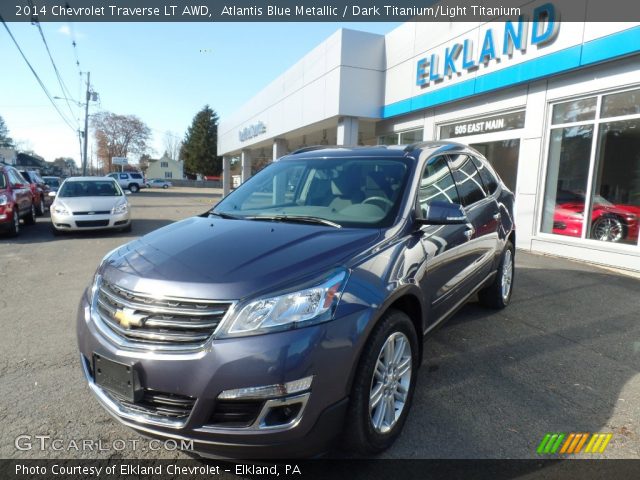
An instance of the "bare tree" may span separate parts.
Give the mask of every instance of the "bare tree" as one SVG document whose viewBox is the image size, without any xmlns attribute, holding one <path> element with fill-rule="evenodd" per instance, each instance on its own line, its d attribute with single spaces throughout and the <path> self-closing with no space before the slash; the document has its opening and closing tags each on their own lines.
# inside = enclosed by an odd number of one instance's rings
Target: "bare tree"
<svg viewBox="0 0 640 480">
<path fill-rule="evenodd" d="M 182 141 L 178 134 L 170 131 L 166 131 L 164 136 L 163 143 L 164 148 L 166 155 L 170 158 L 174 160 L 179 160 L 180 152 L 182 145 Z"/>
<path fill-rule="evenodd" d="M 107 171 L 111 171 L 112 157 L 126 157 L 130 155 L 143 155 L 148 148 L 148 142 L 151 136 L 151 130 L 144 122 L 134 115 L 119 115 L 109 112 L 99 112 L 92 117 L 92 124 L 97 145 L 97 153 L 99 162 Z"/>
</svg>

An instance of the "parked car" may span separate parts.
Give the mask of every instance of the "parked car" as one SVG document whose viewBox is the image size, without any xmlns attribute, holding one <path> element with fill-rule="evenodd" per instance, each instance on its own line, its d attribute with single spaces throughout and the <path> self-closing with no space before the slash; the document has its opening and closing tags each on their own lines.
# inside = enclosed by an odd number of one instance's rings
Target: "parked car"
<svg viewBox="0 0 640 480">
<path fill-rule="evenodd" d="M 122 189 L 126 189 L 131 191 L 133 193 L 137 193 L 141 189 L 146 187 L 146 182 L 142 173 L 136 172 L 116 172 L 108 174 L 108 176 L 116 180 Z"/>
<path fill-rule="evenodd" d="M 173 186 L 171 182 L 166 180 L 160 179 L 152 179 L 147 182 L 147 187 L 152 188 L 161 188 L 166 189 Z"/>
<path fill-rule="evenodd" d="M 640 225 L 639 219 L 640 215 L 640 207 L 635 205 L 613 204 L 600 195 L 595 195 L 593 199 L 593 208 L 591 212 L 591 227 L 589 233 L 590 238 L 604 241 L 615 242 L 628 241 L 637 243 Z M 582 233 L 585 205 L 585 196 L 581 192 L 561 191 L 557 193 L 553 222 L 553 233 L 568 236 L 581 237 Z"/>
<path fill-rule="evenodd" d="M 23 178 L 27 180 L 30 186 L 36 207 L 36 211 L 38 216 L 44 215 L 46 209 L 50 207 L 53 199 L 48 196 L 50 189 L 41 176 L 36 171 L 26 170 L 19 171 Z"/>
<path fill-rule="evenodd" d="M 117 229 L 123 231 L 131 231 L 130 207 L 125 194 L 116 181 L 108 177 L 70 177 L 63 182 L 57 194 L 51 208 L 51 224 L 52 232 L 56 235 L 66 231 L 83 230 Z"/>
<path fill-rule="evenodd" d="M 50 191 L 57 192 L 62 182 L 62 178 L 61 177 L 53 176 L 44 176 L 42 177 L 44 181 L 48 186 L 50 190 Z"/>
<path fill-rule="evenodd" d="M 124 424 L 152 436 L 193 440 L 195 450 L 220 456 L 258 458 L 311 455 L 330 447 L 342 432 L 350 448 L 370 455 L 388 448 L 400 434 L 413 399 L 418 369 L 428 352 L 422 348 L 423 340 L 477 292 L 482 305 L 499 309 L 510 304 L 514 274 L 515 234 L 513 219 L 514 196 L 477 151 L 453 142 L 430 142 L 404 148 L 308 148 L 297 151 L 266 167 L 204 214 L 166 226 L 117 249 L 105 256 L 81 301 L 76 325 L 82 368 L 90 388 L 104 408 Z"/>
<path fill-rule="evenodd" d="M 20 230 L 20 219 L 23 219 L 25 224 L 34 224 L 36 221 L 36 208 L 30 186 L 27 180 L 23 178 L 19 171 L 10 166 L 0 163 L 0 230 L 8 232 L 12 236 L 18 235 Z"/>
</svg>

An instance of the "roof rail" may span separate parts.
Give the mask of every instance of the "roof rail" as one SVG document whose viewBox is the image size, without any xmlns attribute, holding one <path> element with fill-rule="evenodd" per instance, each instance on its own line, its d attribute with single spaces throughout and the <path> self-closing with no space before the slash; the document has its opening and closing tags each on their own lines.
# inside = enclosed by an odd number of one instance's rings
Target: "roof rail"
<svg viewBox="0 0 640 480">
<path fill-rule="evenodd" d="M 294 151 L 289 153 L 289 155 L 304 153 L 306 152 L 318 150 L 330 148 L 335 148 L 335 146 L 325 145 L 315 145 L 313 146 L 309 146 L 300 148 Z"/>
</svg>

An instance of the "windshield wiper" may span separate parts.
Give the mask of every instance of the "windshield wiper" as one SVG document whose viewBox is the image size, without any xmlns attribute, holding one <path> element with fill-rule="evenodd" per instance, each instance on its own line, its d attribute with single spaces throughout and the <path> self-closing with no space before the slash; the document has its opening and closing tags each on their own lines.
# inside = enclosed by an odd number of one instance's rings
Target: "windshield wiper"
<svg viewBox="0 0 640 480">
<path fill-rule="evenodd" d="M 258 220 L 277 221 L 294 223 L 298 223 L 319 224 L 329 226 L 336 228 L 343 228 L 340 224 L 318 217 L 309 216 L 287 215 L 275 215 L 271 216 L 261 215 L 259 216 L 253 216 L 243 217 L 244 219 L 251 220 Z"/>
<path fill-rule="evenodd" d="M 233 219 L 235 220 L 242 219 L 245 217 L 238 216 L 223 212 L 216 212 L 212 210 L 210 210 L 207 214 L 217 216 L 224 219 Z"/>
</svg>

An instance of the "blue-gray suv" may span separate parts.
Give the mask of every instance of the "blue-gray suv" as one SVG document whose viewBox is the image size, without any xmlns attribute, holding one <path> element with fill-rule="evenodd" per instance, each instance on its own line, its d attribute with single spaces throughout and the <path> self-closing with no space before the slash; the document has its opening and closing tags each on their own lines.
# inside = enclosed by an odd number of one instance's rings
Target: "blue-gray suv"
<svg viewBox="0 0 640 480">
<path fill-rule="evenodd" d="M 109 413 L 124 424 L 148 436 L 192 441 L 197 452 L 214 456 L 259 458 L 309 456 L 325 451 L 339 438 L 351 449 L 368 455 L 387 449 L 401 433 L 411 405 L 426 336 L 477 293 L 481 305 L 503 309 L 510 301 L 514 271 L 514 197 L 480 153 L 468 147 L 450 142 L 429 142 L 405 147 L 310 147 L 291 153 L 265 168 L 204 214 L 169 225 L 118 248 L 104 258 L 82 299 L 76 324 L 83 371 L 94 394 Z"/>
</svg>

